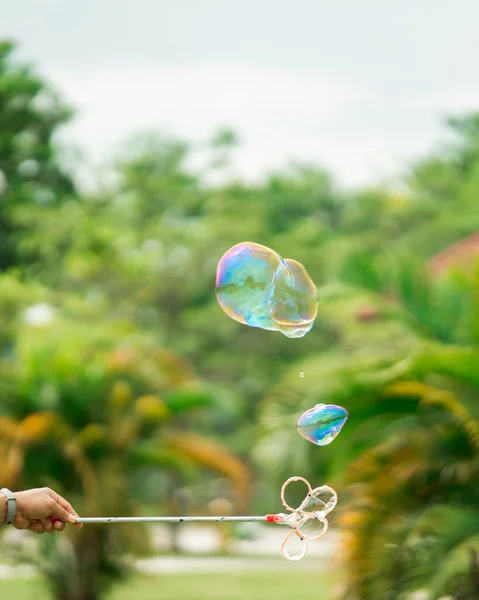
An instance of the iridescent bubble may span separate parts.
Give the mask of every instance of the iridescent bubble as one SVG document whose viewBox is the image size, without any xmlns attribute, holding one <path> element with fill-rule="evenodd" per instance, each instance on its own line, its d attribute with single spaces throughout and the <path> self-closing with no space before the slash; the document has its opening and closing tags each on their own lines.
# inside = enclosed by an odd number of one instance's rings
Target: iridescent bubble
<svg viewBox="0 0 479 600">
<path fill-rule="evenodd" d="M 304 372 L 300 372 L 300 374 L 299 374 L 301 378 L 304 378 L 305 375 Z"/>
<path fill-rule="evenodd" d="M 317 289 L 302 265 L 296 261 L 289 259 L 283 259 L 274 251 L 264 246 L 251 242 L 243 242 L 229 249 L 219 261 L 216 280 L 216 293 L 219 304 L 229 317 L 241 323 L 273 331 L 280 331 L 289 338 L 303 337 L 312 327 L 317 314 L 319 299 Z"/>
<path fill-rule="evenodd" d="M 322 446 L 326 445 L 332 442 L 339 433 L 344 425 L 348 417 L 348 411 L 341 406 L 333 405 L 317 404 L 315 407 L 308 410 L 298 420 L 297 427 L 299 434 L 306 439 L 317 445 Z"/>
</svg>

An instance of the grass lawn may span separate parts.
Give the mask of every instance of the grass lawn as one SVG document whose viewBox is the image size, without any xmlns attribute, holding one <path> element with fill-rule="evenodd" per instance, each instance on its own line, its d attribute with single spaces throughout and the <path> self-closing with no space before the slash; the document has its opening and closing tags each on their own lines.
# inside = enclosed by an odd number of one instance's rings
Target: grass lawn
<svg viewBox="0 0 479 600">
<path fill-rule="evenodd" d="M 305 570 L 291 571 L 286 572 L 278 571 L 263 572 L 184 574 L 163 575 L 154 577 L 135 577 L 112 592 L 107 600 L 297 600 L 330 600 L 331 587 L 325 577 L 324 573 Z M 0 597 L 18 600 L 49 600 L 49 596 L 43 583 L 37 580 L 28 580 L 9 579 L 0 581 Z"/>
</svg>

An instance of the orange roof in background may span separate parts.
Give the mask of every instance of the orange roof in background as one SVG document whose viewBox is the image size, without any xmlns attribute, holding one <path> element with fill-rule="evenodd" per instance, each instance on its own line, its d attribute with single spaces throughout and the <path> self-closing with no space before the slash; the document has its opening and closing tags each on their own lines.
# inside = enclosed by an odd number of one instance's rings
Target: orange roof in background
<svg viewBox="0 0 479 600">
<path fill-rule="evenodd" d="M 450 246 L 432 258 L 429 263 L 433 275 L 437 275 L 453 266 L 466 266 L 479 257 L 479 231 Z"/>
<path fill-rule="evenodd" d="M 430 259 L 428 263 L 433 276 L 439 275 L 448 269 L 454 266 L 467 266 L 479 258 L 479 230 L 466 238 L 448 247 Z M 357 310 L 355 315 L 358 320 L 363 321 L 373 321 L 380 317 L 380 311 L 376 307 L 370 306 L 364 306 Z"/>
</svg>

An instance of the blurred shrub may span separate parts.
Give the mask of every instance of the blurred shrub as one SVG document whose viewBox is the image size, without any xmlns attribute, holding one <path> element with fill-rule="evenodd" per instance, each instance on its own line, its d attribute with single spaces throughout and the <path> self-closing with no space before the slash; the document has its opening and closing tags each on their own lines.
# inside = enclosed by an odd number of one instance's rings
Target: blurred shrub
<svg viewBox="0 0 479 600">
<path fill-rule="evenodd" d="M 479 550 L 479 353 L 479 270 L 446 273 L 434 280 L 421 262 L 397 257 L 392 267 L 383 271 L 368 261 L 364 270 L 355 257 L 353 275 L 354 286 L 348 286 L 331 297 L 330 303 L 343 315 L 344 342 L 349 354 L 342 352 L 301 364 L 304 380 L 289 374 L 264 400 L 261 419 L 262 437 L 256 451 L 262 465 L 282 477 L 293 470 L 320 482 L 327 476 L 341 486 L 343 545 L 339 555 L 346 569 L 344 599 L 361 600 L 372 598 L 401 598 L 414 590 L 425 589 L 432 599 L 447 594 L 468 600 L 477 597 L 477 554 Z M 315 447 L 297 439 L 291 424 L 303 411 L 319 402 L 344 405 L 350 412 L 349 420 L 340 436 L 330 446 L 321 449 L 321 462 Z M 376 318 L 390 335 L 383 337 L 371 321 L 352 323 L 349 303 L 345 305 L 340 298 L 357 294 L 373 303 Z M 355 326 L 363 335 L 350 335 Z M 389 293 L 390 299 L 378 294 L 378 290 Z"/>
<path fill-rule="evenodd" d="M 191 365 L 173 353 L 160 348 L 146 335 L 137 332 L 129 325 L 76 322 L 58 315 L 50 324 L 39 327 L 26 326 L 19 329 L 14 358 L 3 375 L 9 384 L 0 404 L 0 461 L 2 465 L 2 482 L 13 487 L 32 487 L 49 485 L 70 499 L 83 515 L 136 515 L 145 501 L 167 511 L 177 508 L 167 499 L 171 491 L 168 487 L 152 491 L 147 477 L 138 478 L 137 473 L 156 472 L 171 474 L 177 487 L 187 486 L 199 478 L 204 469 L 220 473 L 230 481 L 234 500 L 241 507 L 248 505 L 251 485 L 248 471 L 242 462 L 219 444 L 190 433 L 196 411 L 215 407 L 215 396 L 197 378 Z M 89 526 L 80 531 L 72 531 L 69 538 L 71 546 L 67 552 L 61 540 L 57 549 L 65 560 L 40 564 L 50 578 L 56 597 L 84 600 L 97 597 L 125 568 L 119 560 L 127 548 L 144 547 L 144 538 L 139 536 L 139 526 L 100 527 Z M 58 572 L 64 567 L 70 574 Z"/>
</svg>

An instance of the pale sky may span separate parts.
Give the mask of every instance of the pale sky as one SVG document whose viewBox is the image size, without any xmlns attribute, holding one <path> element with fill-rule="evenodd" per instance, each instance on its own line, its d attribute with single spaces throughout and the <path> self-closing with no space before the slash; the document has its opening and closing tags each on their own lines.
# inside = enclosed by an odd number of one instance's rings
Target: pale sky
<svg viewBox="0 0 479 600">
<path fill-rule="evenodd" d="M 230 126 L 239 132 L 243 145 L 237 156 L 237 173 L 254 178 L 293 159 L 313 161 L 331 170 L 341 185 L 359 185 L 381 181 L 402 171 L 413 158 L 421 155 L 447 137 L 442 124 L 445 115 L 479 109 L 479 0 L 31 0 L 4 2 L 1 10 L 0 37 L 16 38 L 20 45 L 19 57 L 32 61 L 77 110 L 75 121 L 64 130 L 60 138 L 80 146 L 92 162 L 99 162 L 115 152 L 124 138 L 139 130 L 157 130 L 202 141 L 221 126 Z"/>
</svg>

